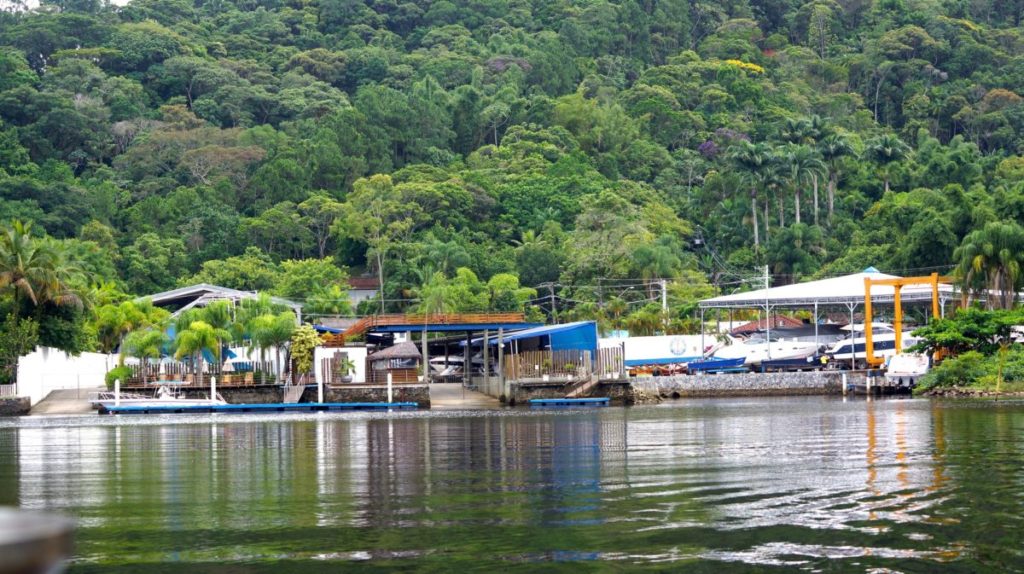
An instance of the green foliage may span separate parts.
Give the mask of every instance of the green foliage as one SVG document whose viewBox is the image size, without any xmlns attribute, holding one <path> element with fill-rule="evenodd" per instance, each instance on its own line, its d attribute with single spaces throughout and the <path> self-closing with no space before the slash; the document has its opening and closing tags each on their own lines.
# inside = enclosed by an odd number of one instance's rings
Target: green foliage
<svg viewBox="0 0 1024 574">
<path fill-rule="evenodd" d="M 311 325 L 305 324 L 295 329 L 291 336 L 290 345 L 290 352 L 295 371 L 300 374 L 307 374 L 311 372 L 313 368 L 314 350 L 322 342 L 319 335 Z"/>
<path fill-rule="evenodd" d="M 0 324 L 0 384 L 8 384 L 16 382 L 18 361 L 20 357 L 33 351 L 38 343 L 39 339 L 39 324 L 31 318 L 19 318 L 13 314 L 9 314 L 3 324 Z"/>
<path fill-rule="evenodd" d="M 643 329 L 654 328 L 642 309 L 660 281 L 705 274 L 712 286 L 768 263 L 777 283 L 875 266 L 899 274 L 958 267 L 969 289 L 986 291 L 990 307 L 1008 307 L 1021 282 L 1015 226 L 1023 222 L 1024 68 L 1017 3 L 986 0 L 941 2 L 727 1 L 459 3 L 419 1 L 393 3 L 323 0 L 316 2 L 132 3 L 115 11 L 95 2 L 60 3 L 58 8 L 4 14 L 0 34 L 0 218 L 35 222 L 36 237 L 58 237 L 69 287 L 81 296 L 93 278 L 141 296 L 200 281 L 249 290 L 270 291 L 308 302 L 313 313 L 347 314 L 344 274 L 377 276 L 380 300 L 363 310 L 407 311 L 423 304 L 412 292 L 437 293 L 437 308 L 520 309 L 518 290 L 557 283 L 562 306 L 609 323 L 607 282 L 639 284 L 633 292 L 617 292 Z M 110 308 L 90 317 L 87 305 L 32 304 L 28 290 L 0 282 L 0 306 L 38 318 L 41 338 L 73 348 L 110 348 L 119 320 Z M 668 329 L 684 329 L 688 301 L 672 301 Z M 521 286 L 489 295 L 491 280 L 507 281 L 515 274 Z"/>
<path fill-rule="evenodd" d="M 1009 340 L 1012 326 L 1024 324 L 1024 310 L 998 310 L 994 311 L 979 309 L 975 307 L 969 307 L 965 309 L 958 309 L 952 316 L 934 320 L 929 324 L 914 331 L 914 335 L 922 340 L 915 346 L 915 350 L 925 350 L 930 353 L 941 350 L 954 354 L 975 351 L 989 357 L 997 352 L 1001 342 Z"/>
<path fill-rule="evenodd" d="M 132 375 L 132 371 L 130 367 L 125 365 L 120 365 L 113 368 L 105 374 L 105 384 L 108 389 L 113 390 L 115 386 L 115 381 L 120 380 L 124 385 Z"/>
</svg>

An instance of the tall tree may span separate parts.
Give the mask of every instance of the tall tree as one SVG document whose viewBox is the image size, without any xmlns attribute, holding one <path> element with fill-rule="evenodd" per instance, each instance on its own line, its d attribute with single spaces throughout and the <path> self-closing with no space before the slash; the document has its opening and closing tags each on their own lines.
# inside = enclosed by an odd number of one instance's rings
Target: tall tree
<svg viewBox="0 0 1024 574">
<path fill-rule="evenodd" d="M 967 235 L 954 253 L 954 259 L 957 263 L 955 274 L 960 278 L 965 298 L 969 290 L 979 294 L 983 291 L 986 293 L 986 304 L 989 309 L 1011 309 L 1015 303 L 1017 292 L 1021 288 L 1024 277 L 1021 272 L 1024 259 L 1024 228 L 1015 222 L 990 222 L 980 229 L 976 229 Z"/>
<path fill-rule="evenodd" d="M 876 163 L 884 181 L 884 192 L 889 193 L 893 166 L 907 158 L 911 151 L 910 147 L 894 134 L 884 134 L 869 141 L 866 146 L 866 151 L 869 157 Z"/>
<path fill-rule="evenodd" d="M 838 133 L 831 133 L 823 138 L 819 144 L 819 150 L 828 168 L 827 200 L 828 204 L 828 220 L 830 224 L 834 215 L 835 199 L 842 161 L 847 158 L 854 155 L 854 149 L 848 137 Z"/>
</svg>

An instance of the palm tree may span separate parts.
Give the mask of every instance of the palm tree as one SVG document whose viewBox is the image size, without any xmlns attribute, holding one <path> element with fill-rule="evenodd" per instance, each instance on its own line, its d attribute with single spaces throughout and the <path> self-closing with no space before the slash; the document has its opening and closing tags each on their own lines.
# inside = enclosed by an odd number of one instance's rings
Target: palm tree
<svg viewBox="0 0 1024 574">
<path fill-rule="evenodd" d="M 9 290 L 13 292 L 15 317 L 19 314 L 23 303 L 27 302 L 36 308 L 48 303 L 59 306 L 83 307 L 85 303 L 84 295 L 71 286 L 83 274 L 78 266 L 69 261 L 59 244 L 51 240 L 34 238 L 32 232 L 32 224 L 14 221 L 0 235 L 0 291 Z"/>
<path fill-rule="evenodd" d="M 190 320 L 186 328 L 177 331 L 175 342 L 176 352 L 174 356 L 178 359 L 188 356 L 193 359 L 197 372 L 197 384 L 202 386 L 203 358 L 203 351 L 209 351 L 219 361 L 221 354 L 220 341 L 229 340 L 231 336 L 229 332 L 223 329 L 218 329 L 201 320 Z"/>
<path fill-rule="evenodd" d="M 819 144 L 818 148 L 827 166 L 828 176 L 827 194 L 828 202 L 828 221 L 831 222 L 834 212 L 835 195 L 838 183 L 840 164 L 844 158 L 854 155 L 854 149 L 848 138 L 838 133 L 831 133 L 823 138 Z"/>
<path fill-rule="evenodd" d="M 288 311 L 283 311 L 277 314 L 267 314 L 256 317 L 248 323 L 247 328 L 250 341 L 250 348 L 259 348 L 261 355 L 263 361 L 265 350 L 274 347 L 277 370 L 277 381 L 282 381 L 282 353 L 285 345 L 289 342 L 296 327 L 295 315 Z"/>
<path fill-rule="evenodd" d="M 755 144 L 745 140 L 737 143 L 729 152 L 729 158 L 744 172 L 744 176 L 749 186 L 751 207 L 752 223 L 755 249 L 760 245 L 757 202 L 757 195 L 759 187 L 761 173 L 772 161 L 771 147 L 762 142 Z"/>
<path fill-rule="evenodd" d="M 790 144 L 785 149 L 785 162 L 789 168 L 790 183 L 793 187 L 794 193 L 795 223 L 801 223 L 801 206 L 802 200 L 801 187 L 810 178 L 814 188 L 814 204 L 815 226 L 818 222 L 817 176 L 826 171 L 826 166 L 815 151 L 810 146 Z"/>
<path fill-rule="evenodd" d="M 142 330 L 133 331 L 126 336 L 120 346 L 120 363 L 123 364 L 125 355 L 141 359 L 143 371 L 145 374 L 150 359 L 160 359 L 163 347 L 168 343 L 168 336 L 160 329 L 149 328 Z"/>
<path fill-rule="evenodd" d="M 897 136 L 893 134 L 884 134 L 868 142 L 866 150 L 870 157 L 879 165 L 879 169 L 884 181 L 884 190 L 886 194 L 890 191 L 891 168 L 896 163 L 905 159 L 911 153 L 911 148 Z"/>
<path fill-rule="evenodd" d="M 994 221 L 969 233 L 954 252 L 954 258 L 957 262 L 955 273 L 960 279 L 965 300 L 969 290 L 979 294 L 983 290 L 987 290 L 986 304 L 989 309 L 1011 309 L 1015 301 L 1017 290 L 1021 287 L 1022 279 L 1021 269 L 1024 258 L 1024 228 L 1014 222 Z"/>
</svg>

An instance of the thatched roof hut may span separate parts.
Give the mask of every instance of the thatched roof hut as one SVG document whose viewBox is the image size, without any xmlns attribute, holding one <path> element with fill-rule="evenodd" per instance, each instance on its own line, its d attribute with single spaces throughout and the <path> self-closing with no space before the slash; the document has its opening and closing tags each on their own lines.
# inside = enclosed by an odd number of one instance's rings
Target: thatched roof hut
<svg viewBox="0 0 1024 574">
<path fill-rule="evenodd" d="M 415 359 L 420 360 L 422 356 L 415 343 L 407 341 L 384 349 L 376 352 L 368 356 L 368 361 L 378 361 L 398 359 Z"/>
</svg>

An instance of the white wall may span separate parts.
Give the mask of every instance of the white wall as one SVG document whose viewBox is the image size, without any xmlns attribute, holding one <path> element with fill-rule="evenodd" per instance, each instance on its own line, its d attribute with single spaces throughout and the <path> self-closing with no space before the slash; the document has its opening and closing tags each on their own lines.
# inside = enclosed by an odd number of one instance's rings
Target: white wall
<svg viewBox="0 0 1024 574">
<path fill-rule="evenodd" d="M 323 381 L 324 376 L 322 363 L 324 359 L 332 358 L 336 352 L 342 352 L 347 353 L 349 358 L 355 363 L 355 371 L 353 374 L 353 383 L 362 383 L 366 381 L 366 372 L 365 374 L 367 351 L 366 347 L 345 347 L 341 348 L 333 347 L 318 347 L 315 349 L 314 362 L 315 376 L 318 383 Z"/>
<path fill-rule="evenodd" d="M 105 375 L 108 369 L 117 365 L 117 356 L 98 353 L 83 353 L 77 357 L 68 355 L 62 351 L 46 347 L 39 347 L 32 353 L 20 358 L 18 368 L 17 395 L 30 397 L 31 404 L 35 405 L 54 390 L 77 389 L 89 389 L 105 386 Z"/>
</svg>

